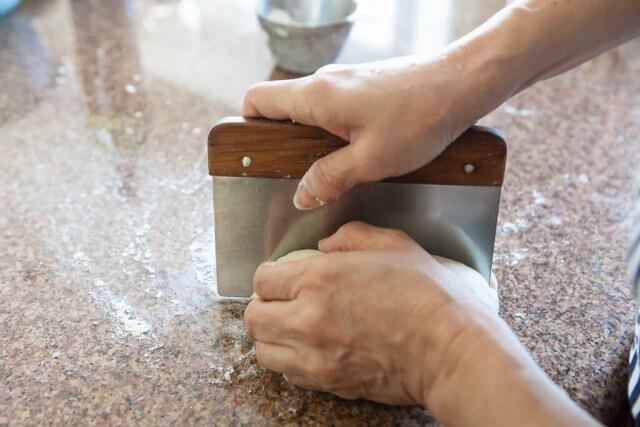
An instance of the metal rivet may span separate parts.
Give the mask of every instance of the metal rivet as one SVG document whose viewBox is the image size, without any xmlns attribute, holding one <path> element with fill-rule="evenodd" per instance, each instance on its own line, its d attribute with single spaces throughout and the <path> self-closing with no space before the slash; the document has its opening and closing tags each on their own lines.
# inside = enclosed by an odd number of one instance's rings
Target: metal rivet
<svg viewBox="0 0 640 427">
<path fill-rule="evenodd" d="M 250 166 L 251 164 L 251 158 L 247 156 L 246 156 L 242 158 L 242 166 L 246 168 Z"/>
<path fill-rule="evenodd" d="M 476 167 L 472 164 L 466 164 L 464 167 L 464 169 L 465 173 L 469 174 L 473 172 L 474 172 L 475 168 Z"/>
</svg>

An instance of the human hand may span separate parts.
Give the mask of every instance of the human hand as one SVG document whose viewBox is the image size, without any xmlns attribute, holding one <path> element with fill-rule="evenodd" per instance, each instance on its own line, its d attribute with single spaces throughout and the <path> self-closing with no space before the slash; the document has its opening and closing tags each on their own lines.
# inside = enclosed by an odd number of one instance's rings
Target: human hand
<svg viewBox="0 0 640 427">
<path fill-rule="evenodd" d="M 267 82 L 252 86 L 244 97 L 243 116 L 262 116 L 273 119 L 290 119 L 309 125 L 319 126 L 350 142 L 348 146 L 316 161 L 303 178 L 294 199 L 295 206 L 300 209 L 311 209 L 332 201 L 357 184 L 400 175 L 417 169 L 436 157 L 481 115 L 476 110 L 477 105 L 468 99 L 473 95 L 466 93 L 466 86 L 452 55 L 442 55 L 434 58 L 424 59 L 408 57 L 357 65 L 331 65 L 320 69 L 313 75 L 299 79 Z"/>
<path fill-rule="evenodd" d="M 248 333 L 256 339 L 256 355 L 260 366 L 284 374 L 291 383 L 306 388 L 330 392 L 345 398 L 363 398 L 390 404 L 427 406 L 438 420 L 447 425 L 593 425 L 597 424 L 541 371 L 503 321 L 484 307 L 458 282 L 456 277 L 401 231 L 378 228 L 357 222 L 347 224 L 330 237 L 319 243 L 319 249 L 326 253 L 301 260 L 261 265 L 255 274 L 254 289 L 259 298 L 250 302 L 244 315 Z"/>
<path fill-rule="evenodd" d="M 481 312 L 492 317 L 457 280 L 456 276 L 443 267 L 403 232 L 353 222 L 344 226 L 332 236 L 320 242 L 319 247 L 325 254 L 299 261 L 263 264 L 255 274 L 254 289 L 260 299 L 252 301 L 246 309 L 245 318 L 248 332 L 256 338 L 256 356 L 263 367 L 285 374 L 289 381 L 302 387 L 330 392 L 346 398 L 363 398 L 391 404 L 426 404 L 424 398 L 440 370 L 447 364 L 449 343 L 473 324 L 472 313 Z"/>
</svg>

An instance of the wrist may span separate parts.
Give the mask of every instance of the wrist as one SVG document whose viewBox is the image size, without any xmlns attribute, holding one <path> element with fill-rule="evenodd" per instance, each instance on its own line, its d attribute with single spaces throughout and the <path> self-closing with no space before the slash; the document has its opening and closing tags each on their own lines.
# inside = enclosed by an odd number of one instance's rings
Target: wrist
<svg viewBox="0 0 640 427">
<path fill-rule="evenodd" d="M 521 59 L 527 56 L 521 51 L 525 49 L 522 45 L 515 47 L 508 31 L 501 26 L 497 26 L 472 33 L 448 45 L 440 55 L 440 59 L 452 73 L 458 86 L 462 89 L 458 91 L 459 99 L 455 104 L 463 106 L 469 122 L 473 123 L 491 112 L 520 90 L 525 83 L 530 80 L 536 68 Z"/>
<path fill-rule="evenodd" d="M 530 78 L 530 69 L 521 64 L 522 53 L 513 46 L 502 28 L 495 28 L 465 37 L 445 47 L 437 56 L 407 58 L 415 67 L 408 67 L 407 81 L 411 81 L 411 87 L 417 88 L 416 104 L 412 108 L 425 117 L 431 117 L 435 114 L 439 114 L 439 120 L 448 124 L 442 127 L 454 132 L 444 137 L 447 144 L 469 127 L 499 106 L 519 90 Z M 425 103 L 424 99 L 438 99 L 438 108 L 435 110 L 431 102 Z M 423 87 L 425 92 L 419 92 Z"/>
<path fill-rule="evenodd" d="M 448 356 L 448 351 L 452 343 L 459 337 L 466 334 L 470 324 L 468 316 L 460 308 L 455 300 L 441 292 L 425 292 L 415 296 L 412 300 L 415 304 L 407 319 L 403 344 L 397 353 L 399 358 L 396 364 L 402 372 L 401 377 L 403 382 L 403 386 L 415 404 L 427 407 L 431 406 L 425 397 L 429 394 Z"/>
<path fill-rule="evenodd" d="M 474 314 L 467 318 L 469 325 L 454 336 L 441 357 L 436 373 L 431 372 L 425 377 L 422 399 L 423 403 L 439 421 L 447 425 L 589 425 L 595 423 L 588 415 L 570 400 L 566 393 L 552 382 L 536 364 L 505 323 L 493 314 L 474 307 L 467 307 L 465 312 Z"/>
<path fill-rule="evenodd" d="M 462 109 L 468 126 L 492 111 L 512 96 L 530 84 L 556 63 L 569 54 L 571 44 L 554 36 L 553 26 L 541 19 L 546 12 L 546 6 L 528 7 L 521 2 L 506 7 L 472 32 L 446 46 L 438 57 L 438 61 L 453 81 L 456 90 L 449 92 L 456 99 L 452 100 L 453 113 L 459 116 Z M 429 79 L 429 74 L 423 77 Z"/>
</svg>

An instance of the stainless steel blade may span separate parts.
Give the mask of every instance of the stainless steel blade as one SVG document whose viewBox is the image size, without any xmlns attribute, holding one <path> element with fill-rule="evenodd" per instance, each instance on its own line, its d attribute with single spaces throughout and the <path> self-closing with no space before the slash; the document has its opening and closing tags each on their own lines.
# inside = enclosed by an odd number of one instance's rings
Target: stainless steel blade
<svg viewBox="0 0 640 427">
<path fill-rule="evenodd" d="M 273 260 L 291 251 L 316 247 L 319 240 L 335 232 L 342 224 L 354 220 L 361 220 L 374 225 L 403 230 L 431 253 L 459 261 L 477 270 L 488 280 L 490 275 L 501 187 L 477 186 L 455 186 L 395 183 L 371 183 L 358 186 L 334 203 L 312 211 L 299 211 L 292 205 L 292 198 L 300 180 L 289 179 L 213 177 L 216 264 L 218 293 L 222 296 L 251 296 L 253 275 L 258 265 L 265 260 Z"/>
</svg>

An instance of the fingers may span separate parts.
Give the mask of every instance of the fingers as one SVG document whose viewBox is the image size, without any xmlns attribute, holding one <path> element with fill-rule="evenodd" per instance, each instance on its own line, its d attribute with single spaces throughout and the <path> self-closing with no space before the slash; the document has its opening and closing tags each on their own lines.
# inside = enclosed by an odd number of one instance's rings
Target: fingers
<svg viewBox="0 0 640 427">
<path fill-rule="evenodd" d="M 292 308 L 290 302 L 278 301 L 271 301 L 267 302 L 259 300 L 253 300 L 248 304 L 244 314 L 245 324 L 248 334 L 257 340 L 277 344 L 284 344 L 288 337 L 287 331 L 282 328 L 290 322 L 286 321 L 292 316 L 291 312 Z"/>
<path fill-rule="evenodd" d="M 311 380 L 305 375 L 304 368 L 301 364 L 300 356 L 295 348 L 286 346 L 272 344 L 258 341 L 256 344 L 256 357 L 260 366 L 266 369 L 276 372 L 284 374 L 285 380 L 301 388 L 313 390 L 324 391 L 325 389 L 316 382 Z"/>
<path fill-rule="evenodd" d="M 262 341 L 258 341 L 255 348 L 257 361 L 261 367 L 280 373 L 286 373 L 290 375 L 296 375 L 300 370 L 298 365 L 299 361 L 297 352 L 294 348 L 286 346 L 268 343 Z"/>
<path fill-rule="evenodd" d="M 308 77 L 296 79 L 264 82 L 253 85 L 246 93 L 244 98 L 242 112 L 243 116 L 248 117 L 256 117 L 261 116 L 272 119 L 291 119 L 301 123 L 312 125 L 316 124 L 314 118 L 312 104 L 303 94 L 303 87 Z"/>
<path fill-rule="evenodd" d="M 289 118 L 290 103 L 292 82 L 287 80 L 275 81 L 265 82 L 254 85 L 246 92 L 243 103 L 242 114 L 246 117 L 251 117 L 262 116 L 273 119 L 284 119 Z"/>
<path fill-rule="evenodd" d="M 344 138 L 354 137 L 348 126 L 341 125 L 339 120 L 325 119 L 333 115 L 326 110 L 333 111 L 335 107 L 330 101 L 331 83 L 317 76 L 311 76 L 298 79 L 266 82 L 254 85 L 246 92 L 243 104 L 243 116 L 262 116 L 272 119 L 291 119 L 304 124 L 320 126 Z M 374 162 L 367 158 L 358 159 L 353 145 L 348 145 L 316 161 L 303 177 L 293 200 L 294 205 L 301 210 L 314 209 L 338 198 L 345 192 L 360 182 L 375 180 L 385 175 L 385 167 L 387 163 Z M 319 122 L 320 117 L 326 118 Z"/>
<path fill-rule="evenodd" d="M 318 245 L 319 250 L 326 252 L 354 251 L 371 250 L 380 250 L 397 249 L 405 247 L 409 244 L 414 244 L 414 241 L 402 231 L 377 227 L 358 221 L 354 221 L 343 225 L 332 235 L 327 238 L 320 241 Z"/>
<path fill-rule="evenodd" d="M 281 300 L 292 300 L 296 298 L 298 290 L 296 284 L 299 278 L 305 273 L 308 266 L 308 260 L 300 260 L 296 261 L 279 263 L 275 262 L 269 262 L 261 264 L 256 271 L 254 277 L 254 291 L 261 299 L 266 301 Z"/>
<path fill-rule="evenodd" d="M 336 199 L 354 186 L 362 181 L 359 166 L 354 158 L 354 146 L 348 145 L 316 161 L 303 177 L 294 196 L 293 202 L 296 208 L 302 210 L 314 209 Z"/>
</svg>

